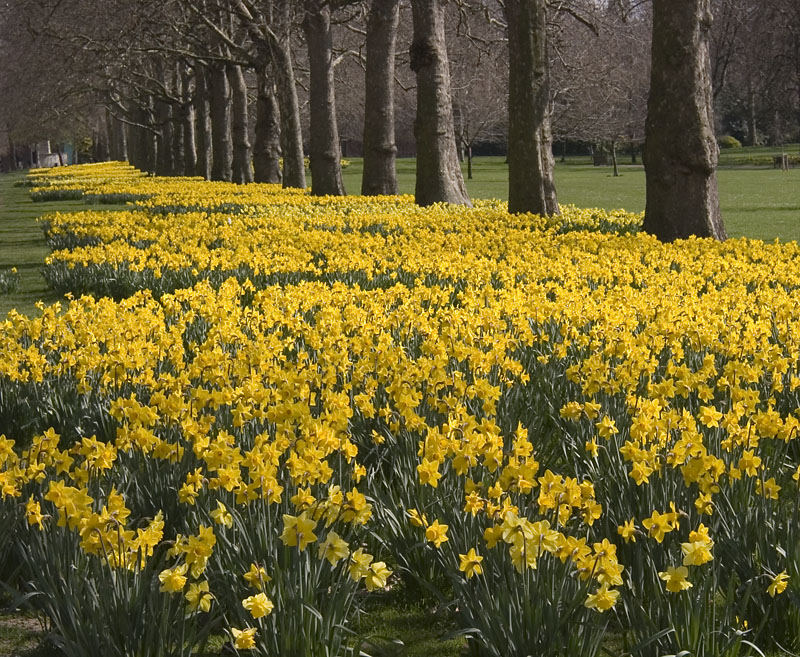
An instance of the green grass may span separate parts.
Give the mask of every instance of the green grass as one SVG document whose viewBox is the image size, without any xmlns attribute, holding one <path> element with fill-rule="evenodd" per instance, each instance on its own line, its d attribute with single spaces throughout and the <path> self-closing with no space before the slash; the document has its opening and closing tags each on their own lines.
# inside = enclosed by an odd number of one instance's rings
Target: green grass
<svg viewBox="0 0 800 657">
<path fill-rule="evenodd" d="M 771 241 L 775 239 L 800 241 L 800 167 L 785 171 L 770 169 L 735 168 L 720 168 L 717 173 L 723 219 L 730 237 L 746 237 Z M 611 168 L 580 164 L 587 158 L 571 158 L 565 163 L 557 162 L 555 176 L 559 201 L 581 207 L 623 208 L 635 212 L 643 212 L 645 208 L 645 176 L 643 167 L 621 164 L 619 177 L 613 177 Z M 490 198 L 507 199 L 507 167 L 502 157 L 486 157 L 473 160 L 473 179 L 465 181 L 471 198 Z M 399 159 L 397 165 L 400 192 L 413 194 L 415 168 L 414 159 Z M 358 193 L 360 189 L 362 163 L 360 159 L 351 159 L 351 165 L 344 170 L 345 187 L 349 193 Z M 735 149 L 747 153 L 752 149 Z M 767 152 L 767 148 L 754 150 Z"/>
<path fill-rule="evenodd" d="M 0 318 L 4 318 L 11 309 L 30 315 L 36 311 L 35 304 L 40 300 L 47 304 L 57 301 L 61 297 L 48 288 L 40 272 L 43 262 L 49 251 L 37 218 L 43 214 L 60 211 L 65 212 L 84 209 L 88 206 L 82 200 L 33 203 L 30 198 L 30 188 L 15 186 L 15 183 L 24 179 L 24 173 L 0 174 L 0 271 L 16 267 L 20 277 L 20 285 L 18 291 L 8 294 L 0 294 Z M 104 209 L 118 209 L 123 206 L 102 205 L 93 207 Z"/>
<path fill-rule="evenodd" d="M 429 602 L 414 600 L 400 583 L 398 591 L 394 589 L 384 592 L 373 592 L 363 603 L 362 610 L 355 620 L 352 628 L 361 650 L 374 657 L 458 657 L 464 653 L 466 641 L 462 636 L 453 636 L 455 625 L 452 615 L 447 609 L 432 607 Z"/>
</svg>

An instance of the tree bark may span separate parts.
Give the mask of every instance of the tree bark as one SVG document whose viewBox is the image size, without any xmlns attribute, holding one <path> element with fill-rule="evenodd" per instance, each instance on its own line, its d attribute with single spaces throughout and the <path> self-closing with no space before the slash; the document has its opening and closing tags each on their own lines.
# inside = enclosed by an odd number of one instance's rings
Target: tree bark
<svg viewBox="0 0 800 657">
<path fill-rule="evenodd" d="M 612 169 L 614 177 L 619 177 L 619 171 L 617 155 L 616 144 L 616 140 L 612 139 L 609 145 L 611 154 L 612 162 Z"/>
<path fill-rule="evenodd" d="M 757 135 L 756 101 L 756 93 L 750 81 L 748 84 L 748 118 L 747 122 L 748 138 L 748 146 L 756 146 L 758 142 Z"/>
<path fill-rule="evenodd" d="M 257 112 L 255 130 L 255 141 L 253 154 L 254 172 L 254 181 L 264 183 L 281 183 L 280 156 L 280 113 L 276 96 L 274 80 L 270 76 L 270 71 L 266 65 L 257 71 L 258 79 L 258 89 Z"/>
<path fill-rule="evenodd" d="M 301 117 L 291 50 L 291 14 L 292 4 L 290 0 L 278 0 L 273 3 L 273 15 L 275 19 L 269 41 L 270 58 L 276 77 L 276 88 L 281 120 L 281 144 L 283 156 L 283 187 L 305 188 L 306 184 Z"/>
<path fill-rule="evenodd" d="M 98 118 L 96 127 L 97 135 L 94 151 L 94 158 L 97 162 L 109 160 L 110 148 L 110 115 L 108 111 L 104 111 Z"/>
<path fill-rule="evenodd" d="M 231 132 L 231 113 L 230 109 L 231 93 L 224 65 L 217 65 L 211 67 L 211 89 L 210 102 L 212 133 L 212 146 L 213 160 L 210 179 L 218 181 L 232 181 L 232 168 L 233 152 Z"/>
<path fill-rule="evenodd" d="M 136 107 L 133 113 L 133 119 L 136 125 L 130 126 L 130 145 L 131 163 L 140 170 L 148 172 L 154 172 L 156 163 L 156 135 L 149 127 L 153 125 L 151 103 L 147 101 L 148 105 Z"/>
<path fill-rule="evenodd" d="M 189 71 L 188 67 L 184 64 L 181 69 L 182 87 L 183 93 L 181 110 L 184 159 L 183 175 L 190 176 L 196 175 L 197 167 L 197 158 L 195 124 L 195 109 L 192 97 L 192 76 Z"/>
<path fill-rule="evenodd" d="M 712 93 L 710 76 L 709 37 L 711 21 L 710 0 L 653 0 L 652 61 L 644 156 L 646 175 L 646 209 L 643 229 L 665 242 L 695 236 L 725 239 L 726 235 L 720 212 L 716 176 L 718 149 L 713 129 Z"/>
<path fill-rule="evenodd" d="M 182 175 L 185 169 L 184 152 L 184 141 L 183 130 L 184 122 L 183 115 L 184 109 L 183 105 L 180 101 L 183 95 L 183 79 L 181 75 L 181 64 L 177 61 L 172 68 L 172 87 L 174 96 L 177 100 L 173 101 L 171 105 L 171 113 L 172 125 L 171 129 L 172 143 L 170 147 L 172 152 L 172 166 L 171 175 Z"/>
<path fill-rule="evenodd" d="M 549 113 L 549 66 L 546 33 L 546 0 L 506 0 L 505 9 L 508 27 L 509 67 L 509 97 L 508 106 L 509 126 L 508 149 L 509 177 L 509 213 L 528 212 L 543 215 L 550 215 L 559 213 L 553 173 L 554 165 Z"/>
<path fill-rule="evenodd" d="M 368 91 L 365 98 L 363 147 L 364 156 L 361 194 L 366 195 L 397 194 L 396 156 L 394 102 L 395 47 L 399 17 L 399 0 L 372 0 L 367 25 L 365 87 Z"/>
<path fill-rule="evenodd" d="M 116 161 L 125 161 L 129 159 L 127 137 L 126 125 L 114 115 L 109 112 L 110 154 L 111 158 Z"/>
<path fill-rule="evenodd" d="M 442 202 L 471 206 L 457 156 L 454 131 L 449 69 L 446 49 L 442 0 L 412 0 L 412 9 L 414 34 L 410 54 L 411 69 L 415 72 L 417 81 L 417 112 L 414 127 L 417 156 L 415 199 L 419 206 Z"/>
<path fill-rule="evenodd" d="M 252 149 L 249 137 L 248 126 L 249 122 L 248 107 L 247 86 L 241 66 L 231 65 L 228 69 L 228 76 L 231 83 L 232 103 L 233 170 L 233 181 L 240 184 L 253 183 L 252 160 Z"/>
<path fill-rule="evenodd" d="M 157 127 L 156 144 L 157 153 L 156 168 L 156 174 L 164 176 L 172 175 L 174 170 L 172 128 L 173 124 L 172 107 L 169 103 L 162 99 L 156 99 L 155 110 Z"/>
<path fill-rule="evenodd" d="M 209 94 L 210 80 L 210 72 L 205 66 L 198 66 L 195 72 L 195 95 L 194 99 L 195 105 L 197 153 L 197 167 L 194 174 L 210 180 L 213 159 L 211 119 Z"/>
<path fill-rule="evenodd" d="M 330 25 L 330 7 L 325 0 L 305 0 L 306 13 L 303 24 L 307 42 L 310 72 L 309 93 L 310 127 L 309 153 L 313 195 L 345 195 L 342 177 L 341 154 L 335 100 L 331 26 Z"/>
</svg>

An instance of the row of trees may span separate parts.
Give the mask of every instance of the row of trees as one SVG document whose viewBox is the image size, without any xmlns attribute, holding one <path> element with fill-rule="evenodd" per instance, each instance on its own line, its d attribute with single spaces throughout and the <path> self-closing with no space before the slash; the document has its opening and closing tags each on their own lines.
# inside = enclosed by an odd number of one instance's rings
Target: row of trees
<svg viewBox="0 0 800 657">
<path fill-rule="evenodd" d="M 87 0 L 27 0 L 19 6 L 1 8 L 4 68 L 0 74 L 0 115 L 11 139 L 42 135 L 57 139 L 80 130 L 79 122 L 89 117 L 97 157 L 128 159 L 141 168 L 163 174 L 193 174 L 219 180 L 281 182 L 287 186 L 305 186 L 304 150 L 310 155 L 313 194 L 342 194 L 340 125 L 349 141 L 361 141 L 365 161 L 362 193 L 372 194 L 396 192 L 394 156 L 412 112 L 417 158 L 417 202 L 469 203 L 458 160 L 481 140 L 503 140 L 508 146 L 511 211 L 557 212 L 552 173 L 552 124 L 556 137 L 607 143 L 614 159 L 618 143 L 638 144 L 644 136 L 652 26 L 657 32 L 658 0 L 651 5 L 636 0 L 255 0 L 107 0 L 101 8 Z M 757 21 L 793 19 L 797 28 L 800 18 L 792 0 L 713 0 L 721 16 L 710 29 L 709 2 L 678 1 L 664 8 L 671 17 L 690 9 L 694 28 L 677 36 L 693 35 L 694 76 L 712 60 L 711 72 L 727 108 L 742 86 L 747 30 L 736 22 L 755 6 L 772 8 Z M 784 64 L 772 68 L 789 81 L 790 45 L 797 49 L 797 83 L 800 78 L 800 29 L 787 29 L 771 45 Z M 792 103 L 788 91 L 780 109 L 768 111 L 789 127 Z M 713 151 L 713 122 L 701 141 L 705 149 Z M 767 95 L 763 84 L 755 94 L 760 103 Z M 672 77 L 660 78 L 657 86 L 665 90 Z M 766 126 L 757 109 L 755 123 Z"/>
</svg>

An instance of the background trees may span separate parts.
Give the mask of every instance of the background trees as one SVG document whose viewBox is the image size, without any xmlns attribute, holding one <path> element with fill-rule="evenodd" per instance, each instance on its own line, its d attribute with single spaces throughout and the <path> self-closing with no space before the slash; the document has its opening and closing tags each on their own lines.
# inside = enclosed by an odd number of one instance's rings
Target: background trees
<svg viewBox="0 0 800 657">
<path fill-rule="evenodd" d="M 307 186 L 303 155 L 309 155 L 315 193 L 341 193 L 341 156 L 366 156 L 364 193 L 387 193 L 396 190 L 395 157 L 420 155 L 420 202 L 468 202 L 457 161 L 465 157 L 469 176 L 472 152 L 508 153 L 512 171 L 516 172 L 515 131 L 529 135 L 534 128 L 509 122 L 509 93 L 520 88 L 516 82 L 509 87 L 508 42 L 518 54 L 518 12 L 532 5 L 530 0 L 163 0 L 106 0 L 101 13 L 90 0 L 32 0 L 0 8 L 0 127 L 6 167 L 32 163 L 38 139 L 75 144 L 83 157 L 130 159 L 137 167 L 165 174 L 199 175 L 224 180 L 281 182 L 287 186 Z M 515 120 L 539 114 L 549 119 L 559 152 L 591 151 L 616 167 L 622 152 L 636 162 L 643 139 L 650 74 L 651 4 L 637 0 L 544 0 L 534 3 L 547 17 L 528 44 L 538 57 L 536 80 L 549 79 L 532 110 L 511 113 Z M 793 0 L 711 0 L 710 56 L 716 136 L 731 135 L 746 143 L 785 144 L 800 137 L 800 6 Z M 550 154 L 546 132 L 538 136 L 542 156 Z M 513 183 L 516 189 L 539 187 L 527 181 Z M 553 212 L 555 195 L 540 207 Z M 521 170 L 533 171 L 530 161 Z"/>
</svg>

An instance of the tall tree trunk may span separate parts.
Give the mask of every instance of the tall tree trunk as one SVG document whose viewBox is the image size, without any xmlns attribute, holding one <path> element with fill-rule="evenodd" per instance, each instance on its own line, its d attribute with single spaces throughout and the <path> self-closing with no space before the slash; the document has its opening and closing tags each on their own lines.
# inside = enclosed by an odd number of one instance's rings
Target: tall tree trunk
<svg viewBox="0 0 800 657">
<path fill-rule="evenodd" d="M 98 115 L 96 126 L 96 137 L 93 156 L 96 162 L 108 161 L 110 149 L 110 124 L 108 112 L 106 111 Z"/>
<path fill-rule="evenodd" d="M 231 84 L 232 106 L 233 171 L 233 181 L 240 184 L 253 182 L 252 163 L 252 150 L 248 132 L 249 119 L 248 114 L 248 102 L 246 81 L 241 66 L 232 65 L 228 67 L 228 77 Z"/>
<path fill-rule="evenodd" d="M 276 4 L 275 13 L 278 25 L 273 29 L 273 36 L 270 40 L 269 46 L 273 70 L 276 74 L 276 85 L 281 121 L 281 142 L 283 157 L 283 187 L 305 188 L 306 184 L 301 117 L 291 50 L 291 11 L 292 5 L 290 0 L 280 0 Z"/>
<path fill-rule="evenodd" d="M 747 123 L 748 137 L 747 144 L 750 146 L 756 146 L 758 142 L 757 131 L 756 93 L 750 81 L 748 84 L 748 119 Z"/>
<path fill-rule="evenodd" d="M 197 167 L 197 157 L 195 123 L 196 119 L 195 114 L 195 109 L 192 96 L 192 85 L 193 77 L 185 63 L 181 66 L 182 89 L 182 105 L 181 109 L 184 162 L 183 175 L 188 176 L 196 175 Z"/>
<path fill-rule="evenodd" d="M 195 109 L 197 153 L 197 166 L 195 174 L 210 181 L 213 158 L 210 101 L 210 70 L 204 66 L 198 66 L 195 71 Z"/>
<path fill-rule="evenodd" d="M 231 96 L 230 87 L 224 65 L 216 64 L 211 68 L 210 108 L 211 112 L 213 161 L 210 179 L 218 181 L 232 181 L 232 168 L 233 152 L 231 130 L 231 110 L 230 106 Z"/>
<path fill-rule="evenodd" d="M 174 171 L 172 145 L 172 108 L 170 104 L 162 99 L 156 100 L 156 111 L 157 134 L 156 140 L 157 144 L 156 174 L 164 176 L 172 175 Z"/>
<path fill-rule="evenodd" d="M 130 135 L 132 164 L 142 171 L 155 172 L 156 160 L 156 136 L 151 128 L 153 124 L 152 107 L 151 101 L 145 100 L 146 105 L 137 106 L 133 113 L 133 118 L 135 125 L 131 127 Z M 75 153 L 77 158 L 77 147 Z"/>
<path fill-rule="evenodd" d="M 410 54 L 411 69 L 416 73 L 417 85 L 417 111 L 414 127 L 417 156 L 415 199 L 418 204 L 423 205 L 444 202 L 471 206 L 457 156 L 454 131 L 449 69 L 445 38 L 442 0 L 412 0 L 412 9 L 414 33 Z"/>
<path fill-rule="evenodd" d="M 270 183 L 281 183 L 280 156 L 280 113 L 276 96 L 274 81 L 270 75 L 271 72 L 266 65 L 257 71 L 258 83 L 257 112 L 255 130 L 255 141 L 253 153 L 254 177 L 255 182 Z"/>
<path fill-rule="evenodd" d="M 172 87 L 174 95 L 179 101 L 171 103 L 171 132 L 172 142 L 171 146 L 172 156 L 172 166 L 171 175 L 182 175 L 185 169 L 184 154 L 184 139 L 183 132 L 184 120 L 183 115 L 184 109 L 183 105 L 180 101 L 183 95 L 183 79 L 181 75 L 181 63 L 176 63 L 172 69 Z"/>
<path fill-rule="evenodd" d="M 509 123 L 508 152 L 509 174 L 509 213 L 529 212 L 542 215 L 550 215 L 559 213 L 553 173 L 554 165 L 549 114 L 549 66 L 546 33 L 546 0 L 507 0 L 505 6 L 508 29 L 509 67 L 509 92 L 508 111 Z"/>
<path fill-rule="evenodd" d="M 121 161 L 125 161 L 129 159 L 126 124 L 121 120 L 115 116 L 109 113 L 110 129 L 110 147 L 112 160 Z"/>
<path fill-rule="evenodd" d="M 612 169 L 614 177 L 619 177 L 619 171 L 617 155 L 616 144 L 616 140 L 612 139 L 610 142 L 610 149 L 612 161 Z"/>
<path fill-rule="evenodd" d="M 335 100 L 331 26 L 330 25 L 330 7 L 325 0 L 305 0 L 306 15 L 303 24 L 307 42 L 310 71 L 309 92 L 310 126 L 309 152 L 312 181 L 312 195 L 345 195 L 342 177 L 341 154 Z"/>
<path fill-rule="evenodd" d="M 367 25 L 365 87 L 368 91 L 365 98 L 363 147 L 364 156 L 361 194 L 366 195 L 397 194 L 396 156 L 394 104 L 395 45 L 399 18 L 399 0 L 372 0 Z"/>
<path fill-rule="evenodd" d="M 459 103 L 455 102 L 453 104 L 453 120 L 454 126 L 455 144 L 458 161 L 462 163 L 465 157 L 464 148 L 465 139 L 464 130 L 464 120 Z"/>
<path fill-rule="evenodd" d="M 646 175 L 646 209 L 643 229 L 665 242 L 693 235 L 725 239 L 726 235 L 720 212 L 716 176 L 718 149 L 713 129 L 712 93 L 710 76 L 709 37 L 711 21 L 710 0 L 653 0 L 653 13 L 651 82 L 646 125 L 646 142 L 644 156 Z"/>
</svg>

